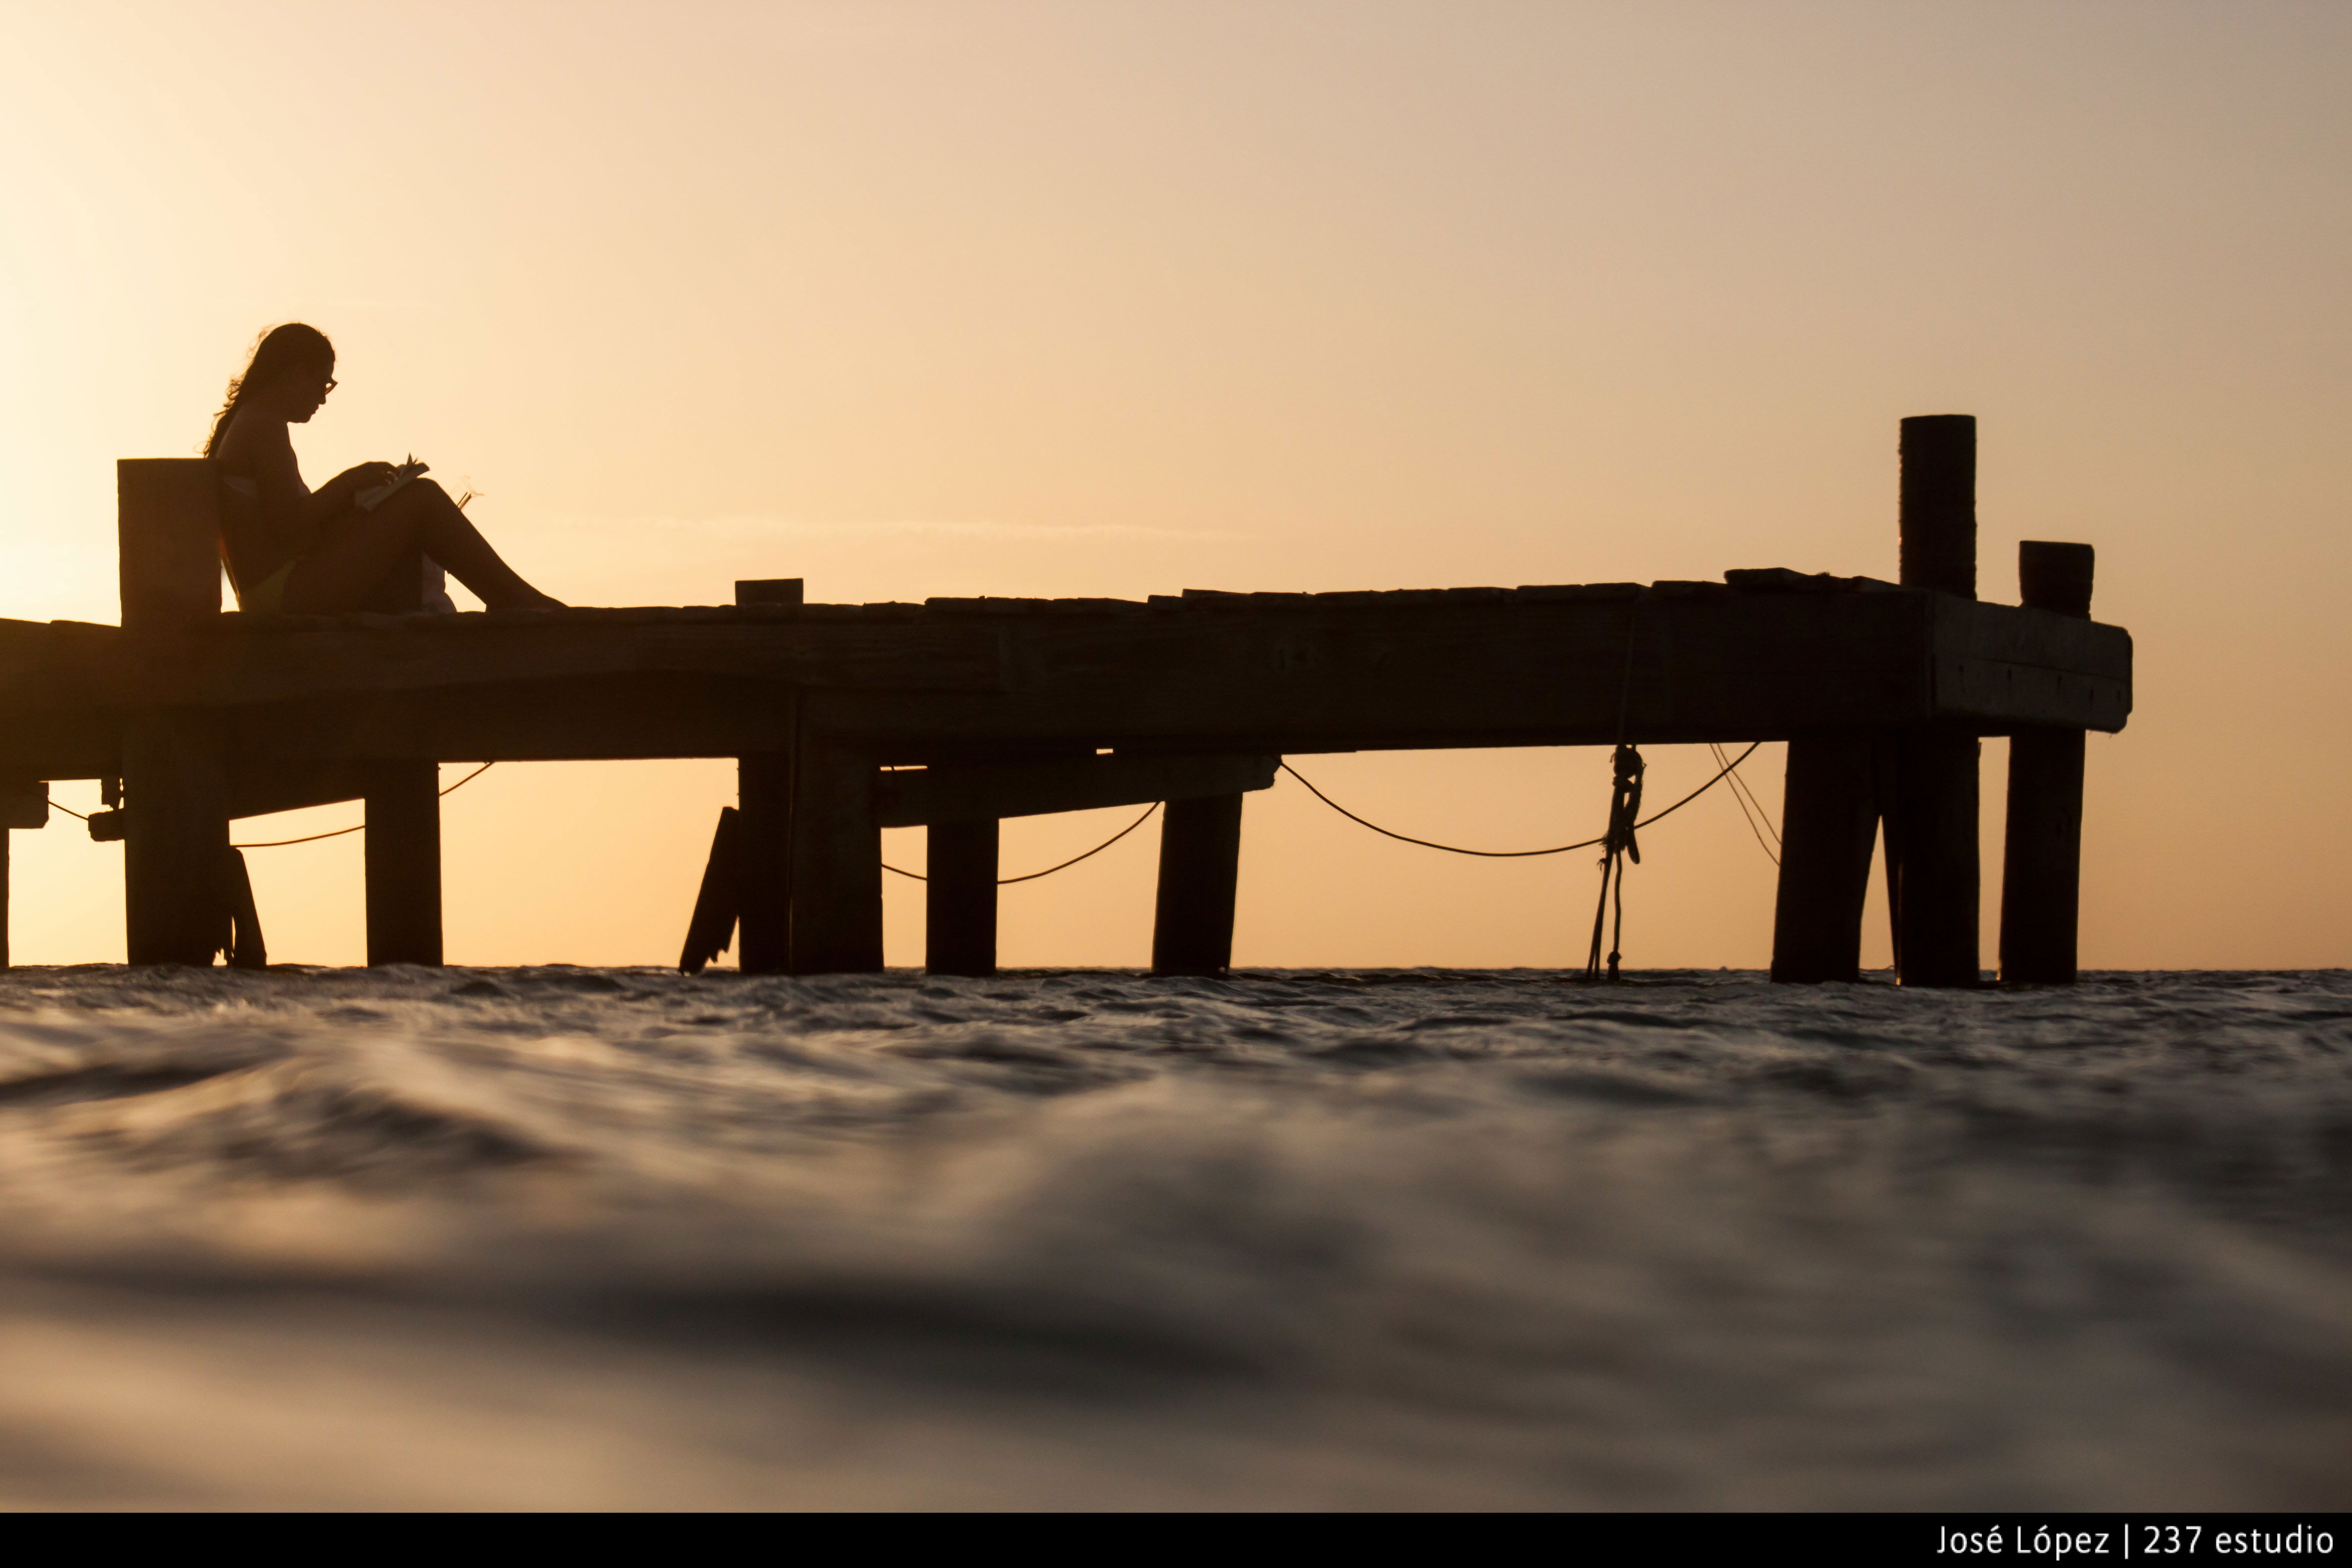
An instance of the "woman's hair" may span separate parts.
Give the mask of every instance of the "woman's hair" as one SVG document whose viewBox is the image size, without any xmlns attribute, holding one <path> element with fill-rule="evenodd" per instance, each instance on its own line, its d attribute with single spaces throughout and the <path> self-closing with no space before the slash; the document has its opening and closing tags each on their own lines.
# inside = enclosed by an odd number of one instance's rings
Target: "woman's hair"
<svg viewBox="0 0 2352 1568">
<path fill-rule="evenodd" d="M 257 341 L 244 371 L 228 383 L 225 405 L 217 416 L 203 451 L 207 458 L 213 455 L 247 391 L 268 385 L 289 371 L 320 369 L 331 374 L 336 357 L 332 344 L 323 333 L 305 323 L 289 322 L 267 329 Z"/>
</svg>

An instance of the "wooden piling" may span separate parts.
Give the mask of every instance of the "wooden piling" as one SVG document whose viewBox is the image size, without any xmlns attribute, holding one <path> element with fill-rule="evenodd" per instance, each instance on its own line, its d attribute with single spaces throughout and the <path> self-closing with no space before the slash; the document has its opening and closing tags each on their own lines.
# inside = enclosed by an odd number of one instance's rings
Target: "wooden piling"
<svg viewBox="0 0 2352 1568">
<path fill-rule="evenodd" d="M 226 771 L 217 736 L 196 718 L 181 710 L 142 715 L 126 731 L 122 752 L 125 807 L 125 896 L 128 960 L 134 965 L 173 963 L 205 966 L 230 942 L 230 913 L 221 872 L 229 850 Z"/>
<path fill-rule="evenodd" d="M 1770 974 L 1774 982 L 1802 984 L 1858 981 L 1862 921 L 1878 817 L 1874 773 L 1874 742 L 1867 733 L 1801 735 L 1790 741 L 1781 827 L 1781 850 Z"/>
<path fill-rule="evenodd" d="M 1153 973 L 1160 975 L 1219 975 L 1231 966 L 1244 795 L 1237 794 L 1169 802 L 1163 810 L 1152 960 Z"/>
<path fill-rule="evenodd" d="M 793 757 L 788 752 L 747 755 L 739 759 L 739 802 L 741 868 L 738 898 L 739 919 L 738 952 L 740 967 L 747 973 L 781 973 L 790 972 L 793 880 L 792 826 Z"/>
<path fill-rule="evenodd" d="M 2085 733 L 2079 729 L 2033 727 L 2018 730 L 2011 739 L 1999 945 L 2000 976 L 2004 983 L 2065 984 L 2077 979 L 2080 866 Z M 2019 548 L 2021 598 L 2027 606 L 2088 619 L 2095 555 L 2088 544 L 2023 541 Z"/>
<path fill-rule="evenodd" d="M 370 965 L 405 963 L 437 966 L 443 963 L 440 826 L 436 763 L 404 760 L 372 763 L 367 770 L 364 801 L 364 866 L 367 961 Z"/>
<path fill-rule="evenodd" d="M 873 786 L 877 767 L 871 754 L 851 744 L 803 732 L 795 765 L 791 816 L 791 972 L 797 974 L 878 972 L 883 966 L 880 831 L 873 810 Z"/>
<path fill-rule="evenodd" d="M 992 819 L 938 822 L 927 828 L 926 963 L 929 973 L 985 978 L 996 972 L 1000 822 Z"/>
<path fill-rule="evenodd" d="M 1898 979 L 1905 984 L 1961 988 L 1979 983 L 1979 870 L 1978 836 L 1979 743 L 1973 732 L 1923 725 L 1895 737 L 1894 827 L 1888 837 L 1893 879 Z M 1901 422 L 1900 577 L 1903 586 L 1975 597 L 1975 481 L 1977 431 L 1973 416 L 1944 415 L 1907 417 Z"/>
</svg>

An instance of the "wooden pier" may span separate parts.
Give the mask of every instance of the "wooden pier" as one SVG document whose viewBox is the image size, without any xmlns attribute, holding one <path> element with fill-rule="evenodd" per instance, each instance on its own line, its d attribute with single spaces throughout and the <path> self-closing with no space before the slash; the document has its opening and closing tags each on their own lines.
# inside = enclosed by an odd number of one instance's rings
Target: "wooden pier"
<svg viewBox="0 0 2352 1568">
<path fill-rule="evenodd" d="M 15 829 L 42 825 L 47 780 L 100 778 L 121 806 L 93 830 L 124 838 L 130 961 L 199 964 L 258 952 L 258 926 L 228 841 L 233 818 L 336 801 L 365 802 L 368 961 L 440 963 L 439 763 L 692 757 L 738 758 L 740 798 L 719 837 L 688 957 L 736 931 L 745 970 L 804 973 L 878 970 L 882 962 L 880 829 L 929 828 L 930 966 L 955 974 L 993 969 L 997 822 L 1006 816 L 1165 800 L 1154 971 L 1213 974 L 1229 964 L 1244 800 L 1287 754 L 1367 750 L 1785 740 L 1790 743 L 1772 974 L 1783 981 L 1855 979 L 1874 842 L 1884 823 L 1900 977 L 1907 984 L 1969 985 L 1979 979 L 1977 757 L 1982 735 L 2013 736 L 2000 963 L 2005 978 L 2073 978 L 2084 731 L 2121 730 L 2132 706 L 2130 637 L 2089 619 L 2089 548 L 2027 544 L 2023 606 L 1975 599 L 1974 420 L 1949 415 L 1904 421 L 1900 582 L 1735 569 L 1724 580 L 1311 595 L 1198 593 L 1141 600 L 934 599 L 919 605 L 803 605 L 792 582 L 744 582 L 730 606 L 257 618 L 220 610 L 215 479 L 201 458 L 121 463 L 122 626 L 0 622 L 0 816 Z"/>
</svg>

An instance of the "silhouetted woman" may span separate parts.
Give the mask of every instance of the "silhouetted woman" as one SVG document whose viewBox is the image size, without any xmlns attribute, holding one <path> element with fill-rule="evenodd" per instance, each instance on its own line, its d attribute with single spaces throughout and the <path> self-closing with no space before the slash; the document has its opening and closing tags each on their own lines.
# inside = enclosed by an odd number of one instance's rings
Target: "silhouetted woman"
<svg viewBox="0 0 2352 1568">
<path fill-rule="evenodd" d="M 369 511 L 359 510 L 360 494 L 392 479 L 394 465 L 373 461 L 348 469 L 312 492 L 300 476 L 287 426 L 309 421 L 336 384 L 334 350 L 325 335 L 306 324 L 289 323 L 272 328 L 258 341 L 246 371 L 233 381 L 205 451 L 215 460 L 225 489 L 223 547 L 241 609 L 257 613 L 321 614 L 400 605 L 413 597 L 421 554 L 439 563 L 494 609 L 561 607 L 509 568 L 437 484 L 414 478 Z"/>
</svg>

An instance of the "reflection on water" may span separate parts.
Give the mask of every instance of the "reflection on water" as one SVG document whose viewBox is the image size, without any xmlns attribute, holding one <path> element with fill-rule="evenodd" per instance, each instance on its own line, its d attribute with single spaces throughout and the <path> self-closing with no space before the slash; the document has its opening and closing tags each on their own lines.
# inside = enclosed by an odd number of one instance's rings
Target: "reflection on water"
<svg viewBox="0 0 2352 1568">
<path fill-rule="evenodd" d="M 1751 974 L 1666 973 L 1594 990 L 1535 972 L 1247 972 L 1224 984 L 1084 970 L 955 982 L 907 973 L 791 982 L 630 970 L 146 972 L 90 968 L 0 974 L 0 1500 L 40 1504 L 418 1505 L 2344 1506 L 2352 1500 L 2352 978 L 2342 973 L 2105 975 L 2074 992 L 1921 994 L 1880 987 L 1770 988 Z"/>
</svg>

